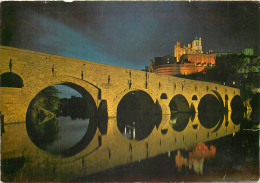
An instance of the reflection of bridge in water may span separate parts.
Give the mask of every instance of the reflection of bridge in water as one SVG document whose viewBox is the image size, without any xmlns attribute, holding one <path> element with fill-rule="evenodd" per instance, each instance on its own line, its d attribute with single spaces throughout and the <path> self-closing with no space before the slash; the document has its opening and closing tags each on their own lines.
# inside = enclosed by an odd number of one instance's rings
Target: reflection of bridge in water
<svg viewBox="0 0 260 183">
<path fill-rule="evenodd" d="M 19 157 L 24 157 L 24 162 L 19 171 L 26 180 L 29 176 L 32 180 L 69 180 L 99 172 L 123 165 L 157 156 L 164 153 L 169 153 L 172 151 L 202 142 L 214 140 L 239 131 L 241 125 L 236 125 L 231 119 L 231 114 L 229 113 L 222 117 L 212 128 L 205 128 L 200 122 L 197 115 L 188 118 L 188 123 L 184 128 L 177 131 L 174 128 L 170 115 L 163 115 L 159 126 L 154 126 L 150 134 L 145 138 L 141 140 L 132 140 L 124 137 L 124 132 L 119 131 L 116 118 L 109 118 L 106 131 L 97 128 L 93 138 L 89 145 L 80 152 L 70 157 L 62 157 L 56 156 L 38 148 L 30 139 L 26 131 L 26 123 L 10 124 L 5 126 L 5 131 L 2 135 L 2 159 L 13 159 Z"/>
</svg>

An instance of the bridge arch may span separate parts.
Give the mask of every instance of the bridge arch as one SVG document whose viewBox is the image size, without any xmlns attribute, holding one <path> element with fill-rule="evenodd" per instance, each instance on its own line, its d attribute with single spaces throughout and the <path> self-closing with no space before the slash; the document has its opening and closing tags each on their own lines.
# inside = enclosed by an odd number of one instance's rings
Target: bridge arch
<svg viewBox="0 0 260 183">
<path fill-rule="evenodd" d="M 26 113 L 26 125 L 27 133 L 32 142 L 41 149 L 42 149 L 54 154 L 64 156 L 71 156 L 83 150 L 92 140 L 95 134 L 98 125 L 97 114 L 97 107 L 95 102 L 93 98 L 88 91 L 87 91 L 82 87 L 74 83 L 66 82 L 62 83 L 58 83 L 63 85 L 68 86 L 74 89 L 82 95 L 82 99 L 79 101 L 76 97 L 72 98 L 75 99 L 65 104 L 71 106 L 70 104 L 73 103 L 75 107 L 79 105 L 77 102 L 81 102 L 80 112 L 76 111 L 60 112 L 59 108 L 60 104 L 58 95 L 56 92 L 58 91 L 53 87 L 48 87 L 44 89 L 36 95 L 30 103 Z M 58 127 L 59 121 L 64 124 L 68 120 L 67 115 L 71 116 L 71 119 L 75 118 L 81 118 L 86 120 L 82 121 L 85 123 L 84 128 L 82 125 L 82 130 L 87 130 L 82 133 L 78 140 L 74 142 L 74 144 L 69 145 L 67 149 L 63 149 L 58 151 L 47 148 L 46 147 L 52 143 L 57 139 L 60 132 L 62 133 Z"/>
<path fill-rule="evenodd" d="M 192 100 L 198 100 L 198 99 L 197 95 L 193 95 L 192 98 Z"/>
<path fill-rule="evenodd" d="M 202 126 L 209 129 L 214 127 L 215 126 L 221 121 L 223 114 L 222 112 L 223 106 L 221 102 L 214 93 L 210 94 L 207 94 L 203 96 L 200 100 L 198 108 L 198 117 L 200 122 Z"/>
<path fill-rule="evenodd" d="M 28 109 L 29 104 L 38 93 L 49 86 L 61 84 L 61 85 L 65 85 L 70 87 L 74 89 L 80 93 L 84 93 L 86 91 L 89 93 L 94 100 L 96 104 L 96 107 L 98 107 L 100 101 L 99 99 L 100 91 L 101 91 L 99 87 L 95 85 L 90 82 L 73 77 L 69 76 L 57 76 L 53 77 L 47 77 L 40 79 L 42 80 L 37 80 L 34 82 L 29 83 L 23 88 L 27 89 L 23 91 L 23 94 L 26 95 L 27 100 L 26 104 Z"/>
<path fill-rule="evenodd" d="M 147 137 L 153 130 L 155 126 L 159 126 L 162 119 L 161 113 L 162 114 L 161 108 L 157 100 L 154 104 L 154 102 L 150 95 L 146 92 L 142 90 L 132 90 L 125 94 L 122 98 L 117 106 L 117 123 L 119 131 L 127 138 L 135 140 L 141 140 Z"/>
<path fill-rule="evenodd" d="M 188 112 L 190 111 L 189 104 L 186 98 L 181 94 L 178 94 L 174 96 L 171 100 L 169 104 L 169 107 L 171 111 L 184 112 Z"/>
<path fill-rule="evenodd" d="M 218 99 L 217 97 L 212 94 L 207 94 L 205 95 L 200 99 L 198 108 L 199 112 L 202 111 L 219 111 L 221 108 L 221 104 Z"/>
<path fill-rule="evenodd" d="M 222 97 L 217 91 L 213 90 L 210 91 L 213 92 L 215 96 L 216 96 L 219 101 L 221 106 L 221 110 L 223 110 L 224 106 L 223 98 Z"/>
<path fill-rule="evenodd" d="M 132 90 L 125 94 L 121 99 L 118 105 L 117 106 L 117 115 L 121 115 L 126 112 L 128 113 L 132 113 L 132 112 L 140 114 L 158 114 L 157 107 L 160 107 L 158 101 L 154 102 L 151 96 L 146 92 L 142 90 Z M 157 105 L 156 107 L 153 105 Z"/>
<path fill-rule="evenodd" d="M 11 72 L 7 72 L 0 75 L 0 87 L 7 87 L 22 88 L 24 86 L 23 81 L 23 79 L 18 74 Z"/>
<path fill-rule="evenodd" d="M 168 99 L 167 94 L 166 93 L 162 93 L 160 97 L 160 99 Z"/>
<path fill-rule="evenodd" d="M 141 88 L 135 87 L 137 88 L 131 87 L 131 89 L 127 88 L 116 91 L 115 92 L 114 99 L 113 97 L 114 105 L 117 107 L 122 99 L 125 95 L 131 92 L 140 91 L 142 91 L 146 93 L 150 96 L 154 103 L 160 98 L 160 94 L 158 92 L 158 96 L 153 94 L 155 93 L 153 92 L 152 91 L 147 89 Z"/>
<path fill-rule="evenodd" d="M 210 91 L 201 97 L 198 103 L 198 110 L 200 107 L 200 110 L 219 111 L 223 111 L 224 107 L 225 107 L 224 104 L 222 97 L 217 91 L 213 90 Z M 203 105 L 205 104 L 206 106 Z M 202 109 L 203 108 L 205 109 Z"/>
</svg>

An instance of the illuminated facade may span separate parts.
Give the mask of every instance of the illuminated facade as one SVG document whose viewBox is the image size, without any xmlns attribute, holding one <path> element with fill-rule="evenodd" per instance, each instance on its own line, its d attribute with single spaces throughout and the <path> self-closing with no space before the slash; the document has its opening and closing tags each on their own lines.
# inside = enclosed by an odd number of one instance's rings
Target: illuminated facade
<svg viewBox="0 0 260 183">
<path fill-rule="evenodd" d="M 158 74 L 174 76 L 175 75 L 189 75 L 194 73 L 201 72 L 207 67 L 214 67 L 215 65 L 216 55 L 212 53 L 212 49 L 209 53 L 204 53 L 202 50 L 202 41 L 201 36 L 199 39 L 196 35 L 196 37 L 192 42 L 190 45 L 189 43 L 187 48 L 184 44 L 184 47 L 181 47 L 181 42 L 177 41 L 176 45 L 174 47 L 174 57 L 169 55 L 162 57 L 155 57 L 150 63 L 150 72 L 158 73 Z"/>
<path fill-rule="evenodd" d="M 176 57 L 177 62 L 179 62 L 182 55 L 187 54 L 203 54 L 202 48 L 201 37 L 199 38 L 196 36 L 195 40 L 193 40 L 192 45 L 191 47 L 191 43 L 190 45 L 189 43 L 187 48 L 184 44 L 184 46 L 182 49 L 181 45 L 181 40 L 180 42 L 179 39 L 174 47 L 174 57 Z"/>
</svg>

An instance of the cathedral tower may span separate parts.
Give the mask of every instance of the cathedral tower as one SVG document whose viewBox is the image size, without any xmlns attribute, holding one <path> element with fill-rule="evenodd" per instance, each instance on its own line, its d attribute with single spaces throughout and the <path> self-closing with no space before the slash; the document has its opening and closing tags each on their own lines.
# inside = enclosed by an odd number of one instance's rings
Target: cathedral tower
<svg viewBox="0 0 260 183">
<path fill-rule="evenodd" d="M 202 48 L 201 37 L 198 38 L 196 35 L 194 42 L 193 40 L 192 45 L 192 50 L 195 51 L 202 52 Z"/>
</svg>

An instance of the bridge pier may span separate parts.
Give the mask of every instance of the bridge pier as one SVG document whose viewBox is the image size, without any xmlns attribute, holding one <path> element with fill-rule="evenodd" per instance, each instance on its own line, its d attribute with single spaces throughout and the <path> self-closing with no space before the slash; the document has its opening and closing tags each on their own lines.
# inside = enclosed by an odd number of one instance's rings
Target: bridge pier
<svg viewBox="0 0 260 183">
<path fill-rule="evenodd" d="M 161 106 L 162 114 L 163 115 L 171 115 L 171 111 L 170 110 L 169 105 L 166 104 L 168 104 L 166 100 L 165 103 L 163 100 L 159 100 L 159 105 Z"/>
<path fill-rule="evenodd" d="M 117 115 L 117 107 L 113 101 L 111 100 L 107 100 L 107 111 L 108 117 L 116 117 Z"/>
<path fill-rule="evenodd" d="M 193 110 L 194 108 L 194 112 L 197 113 L 198 113 L 198 108 L 199 102 L 197 101 L 192 100 L 189 104 L 190 104 L 190 109 Z"/>
</svg>

